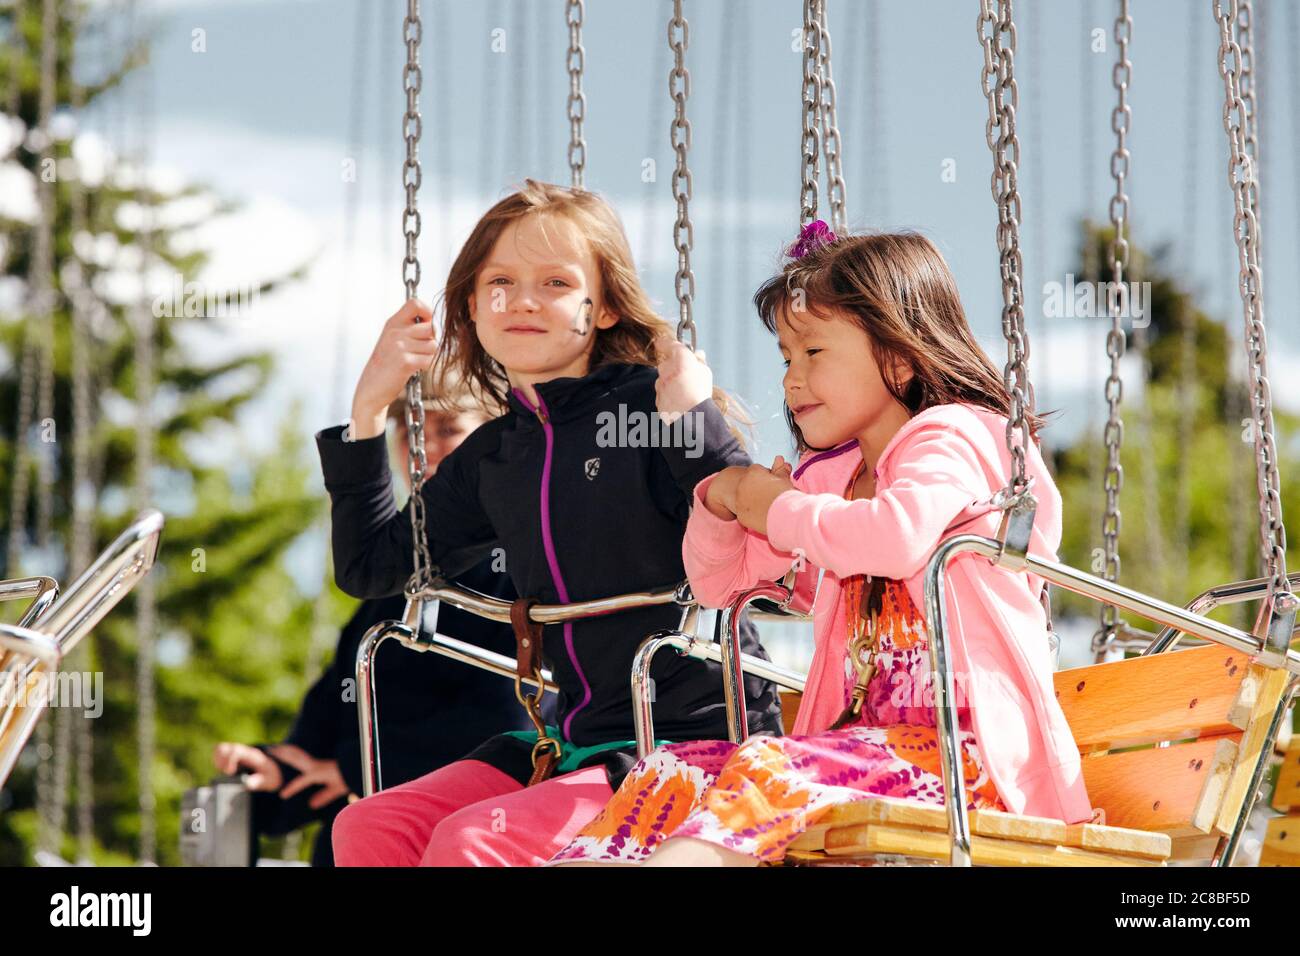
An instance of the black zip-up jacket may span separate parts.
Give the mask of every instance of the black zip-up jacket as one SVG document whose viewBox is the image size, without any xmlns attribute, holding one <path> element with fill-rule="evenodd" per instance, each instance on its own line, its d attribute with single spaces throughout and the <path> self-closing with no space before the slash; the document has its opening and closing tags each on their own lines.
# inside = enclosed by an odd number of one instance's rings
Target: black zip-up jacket
<svg viewBox="0 0 1300 956">
<path fill-rule="evenodd" d="M 560 378 L 537 385 L 538 405 L 534 408 L 519 389 L 511 392 L 508 412 L 478 428 L 440 464 L 423 489 L 431 557 L 450 578 L 489 554 L 503 561 L 518 593 L 549 603 L 567 603 L 674 585 L 684 579 L 682 540 L 696 483 L 727 465 L 749 465 L 749 459 L 711 398 L 689 412 L 695 432 L 679 421 L 676 441 L 662 447 L 663 430 L 651 426 L 657 423 L 654 367 L 609 363 L 580 378 Z M 410 575 L 412 550 L 409 514 L 397 511 L 383 436 L 345 443 L 337 426 L 317 434 L 326 487 L 332 501 L 332 544 L 338 586 L 357 597 L 380 597 L 400 592 Z M 634 737 L 629 682 L 633 655 L 650 631 L 680 624 L 680 607 L 663 605 L 545 627 L 544 657 L 560 689 L 558 718 L 564 738 L 580 747 Z M 657 656 L 653 668 L 656 737 L 673 740 L 724 739 L 727 735 L 720 666 L 664 653 Z M 771 682 L 750 678 L 745 681 L 751 732 L 781 733 L 779 700 Z M 750 621 L 743 622 L 743 650 L 766 658 Z M 619 422 L 634 426 L 620 435 Z"/>
</svg>

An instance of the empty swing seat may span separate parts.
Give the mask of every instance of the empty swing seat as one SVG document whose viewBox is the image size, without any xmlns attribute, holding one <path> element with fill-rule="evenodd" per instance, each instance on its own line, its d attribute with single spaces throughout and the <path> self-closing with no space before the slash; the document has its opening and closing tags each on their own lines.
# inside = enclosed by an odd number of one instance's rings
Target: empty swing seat
<svg viewBox="0 0 1300 956">
<path fill-rule="evenodd" d="M 1105 810 L 1105 824 L 1078 824 L 987 810 L 970 811 L 971 859 L 976 866 L 1158 866 L 1170 861 L 1210 861 L 1221 838 L 1229 834 L 1245 804 L 1254 767 L 1267 740 L 1274 713 L 1287 689 L 1288 671 L 1253 663 L 1247 653 L 1214 644 L 1060 671 L 1054 675 L 1056 693 L 1080 751 L 1085 782 L 1093 806 Z M 946 808 L 898 798 L 870 798 L 835 806 L 788 848 L 786 864 L 948 861 L 950 849 Z"/>
</svg>

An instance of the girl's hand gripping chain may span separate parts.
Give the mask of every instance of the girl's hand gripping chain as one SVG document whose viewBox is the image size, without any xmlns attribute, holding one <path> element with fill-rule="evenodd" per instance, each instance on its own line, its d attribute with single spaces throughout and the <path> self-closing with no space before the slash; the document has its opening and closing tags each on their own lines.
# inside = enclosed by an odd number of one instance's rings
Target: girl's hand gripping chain
<svg viewBox="0 0 1300 956">
<path fill-rule="evenodd" d="M 352 438 L 357 441 L 384 433 L 387 408 L 402 392 L 410 376 L 427 370 L 436 355 L 437 346 L 431 308 L 419 299 L 414 298 L 406 301 L 400 309 L 386 321 L 373 351 L 359 379 L 352 403 Z"/>
<path fill-rule="evenodd" d="M 713 395 L 713 377 L 702 351 L 693 353 L 684 343 L 664 337 L 658 341 L 658 368 L 659 374 L 656 384 L 656 406 L 662 419 L 670 424 L 683 414 Z"/>
</svg>

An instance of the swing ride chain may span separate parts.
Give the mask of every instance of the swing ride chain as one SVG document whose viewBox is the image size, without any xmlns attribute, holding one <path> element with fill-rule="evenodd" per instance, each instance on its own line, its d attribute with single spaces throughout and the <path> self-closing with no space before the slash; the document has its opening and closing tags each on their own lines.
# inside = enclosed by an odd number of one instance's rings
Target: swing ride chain
<svg viewBox="0 0 1300 956">
<path fill-rule="evenodd" d="M 801 175 L 802 179 L 800 225 L 805 226 L 816 218 L 818 205 L 819 173 L 819 127 L 822 97 L 819 72 L 821 32 L 817 17 L 819 0 L 803 0 L 803 79 L 802 88 L 803 110 L 803 127 L 801 139 Z"/>
<path fill-rule="evenodd" d="M 1248 92 L 1242 84 L 1253 57 L 1248 12 L 1240 22 L 1241 8 L 1236 0 L 1214 0 L 1214 13 L 1220 32 L 1218 67 L 1226 90 L 1223 120 L 1230 146 L 1229 181 L 1234 197 L 1234 238 L 1240 259 L 1239 289 L 1242 297 L 1246 344 L 1252 395 L 1252 424 L 1259 498 L 1261 551 L 1270 581 L 1268 605 L 1276 607 L 1278 594 L 1287 595 L 1286 609 L 1293 607 L 1288 584 L 1285 558 L 1286 538 L 1282 515 L 1270 384 L 1268 379 L 1259 246 L 1261 241 L 1258 214 L 1258 167 L 1251 151 L 1254 115 L 1244 102 Z M 1241 45 L 1233 34 L 1234 21 L 1244 27 Z"/>
<path fill-rule="evenodd" d="M 1121 303 L 1127 300 L 1122 294 L 1126 270 L 1130 261 L 1130 246 L 1127 236 L 1129 200 L 1125 187 L 1131 155 L 1126 141 L 1132 113 L 1127 97 L 1131 76 L 1131 63 L 1128 52 L 1133 23 L 1127 0 L 1120 0 L 1119 11 L 1113 26 L 1118 58 L 1111 74 L 1118 100 L 1112 111 L 1111 124 L 1116 136 L 1116 145 L 1111 157 L 1111 171 L 1115 184 L 1115 192 L 1109 203 L 1109 214 L 1113 233 L 1108 250 L 1112 268 L 1112 288 L 1110 306 L 1112 324 L 1106 339 L 1106 351 L 1111 363 L 1105 386 L 1108 414 L 1104 432 L 1107 461 L 1103 482 L 1106 504 L 1102 527 L 1105 580 L 1118 581 L 1120 571 L 1119 538 L 1121 523 L 1119 500 L 1124 478 L 1121 457 L 1123 429 L 1120 407 L 1123 392 L 1120 364 L 1126 350 L 1126 335 L 1122 325 Z M 1102 604 L 1100 613 L 1101 629 L 1096 638 L 1095 653 L 1113 641 L 1119 621 L 1118 609 L 1112 604 Z"/>
<path fill-rule="evenodd" d="M 1009 355 L 1004 371 L 1004 382 L 1011 398 L 1006 433 L 1006 442 L 1011 458 L 1011 478 L 1001 500 L 1008 504 L 1028 490 L 1025 447 L 1029 433 L 1024 414 L 1033 408 L 1033 393 L 1027 370 L 1029 347 L 1024 327 L 1022 261 L 1019 239 L 1021 204 L 1017 183 L 1019 142 L 1015 126 L 1018 92 L 1014 74 L 1016 35 L 1011 0 L 981 0 L 976 28 L 985 54 L 981 84 L 990 110 L 986 126 L 986 140 L 995 160 L 990 186 L 998 208 L 999 220 L 996 233 L 999 250 L 1003 300 L 1002 329 Z"/>
<path fill-rule="evenodd" d="M 820 99 L 820 123 L 827 169 L 828 199 L 831 208 L 832 230 L 837 236 L 847 236 L 846 188 L 842 170 L 841 149 L 842 144 L 837 117 L 837 99 L 832 70 L 832 42 L 827 20 L 826 0 L 816 0 L 819 53 Z"/>
<path fill-rule="evenodd" d="M 569 44 L 566 63 L 570 84 L 567 106 L 571 135 L 568 154 L 573 189 L 583 188 L 586 156 L 586 144 L 583 136 L 586 102 L 582 87 L 582 81 L 585 65 L 585 55 L 581 37 L 584 14 L 584 0 L 566 0 L 566 23 L 569 34 Z"/>
<path fill-rule="evenodd" d="M 676 164 L 672 177 L 672 192 L 676 202 L 677 216 L 674 226 L 674 242 L 678 255 L 678 268 L 675 278 L 675 290 L 679 305 L 679 320 L 676 332 L 677 340 L 687 343 L 694 353 L 697 344 L 696 328 L 692 315 L 692 305 L 695 292 L 695 279 L 690 262 L 690 254 L 693 244 L 693 230 L 688 206 L 692 193 L 692 181 L 686 158 L 691 144 L 691 125 L 685 113 L 690 92 L 690 75 L 685 66 L 685 52 L 689 44 L 689 25 L 682 13 L 682 0 L 674 0 L 673 14 L 668 26 L 668 40 L 674 55 L 674 64 L 669 76 L 669 90 L 675 105 L 675 115 L 670 127 L 671 143 L 676 155 Z"/>
<path fill-rule="evenodd" d="M 1238 84 L 1243 108 L 1243 132 L 1245 153 L 1249 158 L 1253 169 L 1258 169 L 1260 159 L 1257 129 L 1257 106 L 1255 96 L 1255 76 L 1253 54 L 1253 13 L 1252 0 L 1238 0 L 1238 10 L 1235 18 L 1237 41 L 1241 52 Z M 1258 224 L 1260 213 L 1255 179 L 1250 192 L 1250 207 L 1254 213 Z"/>
<path fill-rule="evenodd" d="M 403 182 L 406 202 L 403 220 L 405 251 L 402 270 L 407 300 L 416 298 L 420 277 L 417 246 L 421 225 L 417 196 L 422 177 L 418 148 L 422 127 L 418 103 L 422 81 L 419 52 L 422 30 L 418 0 L 408 0 L 403 32 L 406 48 L 406 61 L 403 73 L 403 86 L 406 97 L 403 130 L 406 152 L 403 168 Z M 408 434 L 408 457 L 414 570 L 407 588 L 408 595 L 430 586 L 434 569 L 428 546 L 422 490 L 426 461 L 424 434 L 425 419 L 421 376 L 418 372 L 408 380 L 406 390 L 406 422 Z"/>
</svg>

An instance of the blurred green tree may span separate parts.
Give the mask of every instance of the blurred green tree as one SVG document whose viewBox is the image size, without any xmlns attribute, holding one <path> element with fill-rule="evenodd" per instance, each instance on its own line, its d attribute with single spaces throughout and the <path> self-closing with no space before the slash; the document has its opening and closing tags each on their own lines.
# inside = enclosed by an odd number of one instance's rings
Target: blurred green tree
<svg viewBox="0 0 1300 956">
<path fill-rule="evenodd" d="M 212 776 L 211 747 L 218 739 L 275 740 L 287 729 L 304 689 L 304 666 L 313 623 L 313 600 L 289 574 L 288 550 L 305 536 L 325 547 L 319 531 L 324 509 L 296 407 L 283 409 L 273 453 L 255 452 L 238 435 L 239 413 L 265 390 L 272 371 L 272 356 L 253 351 L 220 361 L 206 361 L 191 332 L 237 336 L 243 317 L 215 318 L 165 312 L 154 324 L 156 449 L 153 485 L 167 519 L 155 576 L 157 580 L 156 753 L 152 771 L 160 864 L 176 864 L 180 793 Z M 52 143 L 57 162 L 53 227 L 54 337 L 54 421 L 51 548 L 25 548 L 20 568 L 0 567 L 0 577 L 44 572 L 68 581 L 67 555 L 76 477 L 73 465 L 72 297 L 80 289 L 88 293 L 93 421 L 89 460 L 96 504 L 93 550 L 98 551 L 129 522 L 135 471 L 133 312 L 140 303 L 122 295 L 116 280 L 139 273 L 141 206 L 172 212 L 185 200 L 208 199 L 214 218 L 237 209 L 198 185 L 163 191 L 113 156 L 101 183 L 79 183 L 71 132 Z M 136 856 L 140 817 L 136 743 L 136 634 L 130 597 L 98 626 L 88 645 L 104 681 L 104 713 L 93 721 L 94 862 L 127 863 Z M 22 441 L 34 450 L 26 462 L 35 492 L 37 431 L 16 435 L 21 356 L 39 321 L 28 292 L 36 224 L 0 214 L 4 245 L 2 273 L 13 307 L 0 321 L 0 459 L 13 464 Z M 71 53 L 112 15 L 80 3 L 67 5 L 58 24 L 56 110 L 95 102 L 147 59 L 147 41 L 125 52 L 119 66 L 100 82 L 74 90 Z M 11 104 L 24 132 L 39 127 L 41 3 L 27 2 L 17 27 L 20 40 L 0 47 L 0 105 Z M 37 749 L 33 740 L 0 796 L 0 865 L 32 863 L 39 827 L 36 807 Z M 148 242 L 155 264 L 183 284 L 201 280 L 208 254 L 174 238 L 202 221 L 161 214 Z M 0 534 L 7 536 L 16 519 L 29 533 L 36 519 L 34 492 L 24 515 L 9 513 L 15 466 L 0 470 Z M 35 183 L 41 150 L 30 135 L 2 160 Z M 328 624 L 342 624 L 354 603 L 332 588 L 325 606 Z M 256 287 L 258 296 L 302 277 L 305 267 Z M 78 854 L 71 827 L 64 827 L 59 853 L 70 860 Z M 14 11 L 0 12 L 6 36 L 14 36 Z M 84 202 L 84 227 L 75 235 L 75 203 Z M 229 448 L 229 458 L 212 461 L 214 442 Z M 68 814 L 76 799 L 74 774 L 68 775 Z"/>
</svg>

